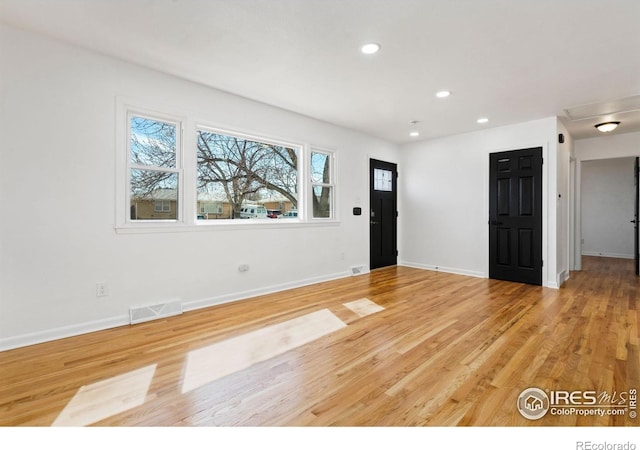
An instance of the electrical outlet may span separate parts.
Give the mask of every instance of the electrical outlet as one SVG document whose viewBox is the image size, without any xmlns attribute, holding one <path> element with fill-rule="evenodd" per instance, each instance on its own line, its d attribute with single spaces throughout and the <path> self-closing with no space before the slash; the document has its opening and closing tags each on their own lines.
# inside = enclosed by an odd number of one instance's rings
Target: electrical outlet
<svg viewBox="0 0 640 450">
<path fill-rule="evenodd" d="M 97 283 L 96 286 L 96 297 L 104 297 L 108 295 L 108 288 L 107 283 Z"/>
</svg>

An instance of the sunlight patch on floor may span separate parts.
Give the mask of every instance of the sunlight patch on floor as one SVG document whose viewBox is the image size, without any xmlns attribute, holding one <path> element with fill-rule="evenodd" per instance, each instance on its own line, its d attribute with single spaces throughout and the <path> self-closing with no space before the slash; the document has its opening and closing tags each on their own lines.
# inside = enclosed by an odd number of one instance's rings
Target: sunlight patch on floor
<svg viewBox="0 0 640 450">
<path fill-rule="evenodd" d="M 342 304 L 359 316 L 362 317 L 384 310 L 385 308 L 377 304 L 366 298 L 364 298 L 347 303 Z"/>
<path fill-rule="evenodd" d="M 52 426 L 86 426 L 143 404 L 156 369 L 155 364 L 88 385 L 82 386 L 52 424 Z"/>
<path fill-rule="evenodd" d="M 186 366 L 182 386 L 182 393 L 188 392 L 225 376 L 244 369 L 312 341 L 347 326 L 347 325 L 326 308 L 306 315 L 219 342 L 203 348 L 191 351 L 187 356 Z"/>
</svg>

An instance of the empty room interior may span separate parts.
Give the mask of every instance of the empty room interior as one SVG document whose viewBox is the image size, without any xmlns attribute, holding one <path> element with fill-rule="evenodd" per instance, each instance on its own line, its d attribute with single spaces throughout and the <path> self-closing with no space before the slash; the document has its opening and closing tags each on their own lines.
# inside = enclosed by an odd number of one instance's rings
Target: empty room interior
<svg viewBox="0 0 640 450">
<path fill-rule="evenodd" d="M 640 1 L 529 1 L 189 0 L 0 0 L 0 426 L 207 427 L 613 427 L 638 425 L 636 393 L 640 385 L 638 241 L 638 160 L 640 149 Z"/>
</svg>

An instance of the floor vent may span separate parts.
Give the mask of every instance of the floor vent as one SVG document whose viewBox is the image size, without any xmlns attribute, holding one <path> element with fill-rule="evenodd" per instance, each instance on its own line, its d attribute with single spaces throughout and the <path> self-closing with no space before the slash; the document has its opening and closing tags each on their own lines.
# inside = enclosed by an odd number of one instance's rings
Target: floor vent
<svg viewBox="0 0 640 450">
<path fill-rule="evenodd" d="M 182 314 L 182 304 L 178 301 L 169 302 L 160 304 L 143 306 L 133 307 L 130 308 L 130 324 L 134 324 L 172 316 Z"/>
<path fill-rule="evenodd" d="M 369 272 L 366 266 L 352 266 L 351 268 L 351 272 L 352 276 L 363 274 Z"/>
</svg>

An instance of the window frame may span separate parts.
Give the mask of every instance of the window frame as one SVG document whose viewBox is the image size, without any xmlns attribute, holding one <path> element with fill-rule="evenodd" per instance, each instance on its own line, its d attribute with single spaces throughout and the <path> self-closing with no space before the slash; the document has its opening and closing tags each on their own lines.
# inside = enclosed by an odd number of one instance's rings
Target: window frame
<svg viewBox="0 0 640 450">
<path fill-rule="evenodd" d="M 212 226 L 231 226 L 236 225 L 240 227 L 248 226 L 253 224 L 260 225 L 263 227 L 267 224 L 289 223 L 293 222 L 304 223 L 304 213 L 307 209 L 305 182 L 306 175 L 304 170 L 306 165 L 305 163 L 309 158 L 306 144 L 289 140 L 276 138 L 234 130 L 229 128 L 209 125 L 204 122 L 198 122 L 195 127 L 195 136 L 196 146 L 194 150 L 194 157 L 196 161 L 196 165 L 194 181 L 194 187 L 197 182 L 197 144 L 198 134 L 200 131 L 268 144 L 295 149 L 297 153 L 296 184 L 297 192 L 297 205 L 298 217 L 289 219 L 258 219 L 244 220 L 232 219 L 210 220 L 196 220 L 196 225 L 205 227 Z M 197 191 L 195 201 L 197 204 Z"/>
<path fill-rule="evenodd" d="M 174 107 L 150 102 L 151 106 L 147 103 L 116 96 L 116 115 L 115 176 L 114 231 L 119 234 L 135 234 L 194 231 L 205 231 L 215 229 L 254 229 L 303 227 L 311 225 L 318 226 L 334 226 L 339 224 L 337 186 L 336 151 L 299 140 L 285 139 L 262 133 L 244 131 L 215 123 Z M 197 187 L 198 131 L 211 132 L 286 147 L 295 148 L 298 153 L 297 176 L 297 217 L 284 219 L 218 220 L 198 220 L 199 213 Z M 131 169 L 154 170 L 177 173 L 177 192 L 176 219 L 131 219 Z M 174 168 L 147 166 L 131 163 L 131 116 L 146 118 L 176 125 L 176 156 Z M 330 155 L 331 193 L 331 217 L 313 217 L 313 184 L 311 180 L 311 151 Z"/>
<path fill-rule="evenodd" d="M 373 190 L 380 192 L 393 192 L 393 171 L 379 168 L 374 168 L 374 183 Z M 380 179 L 380 182 L 385 184 L 385 186 L 381 186 L 377 185 L 379 181 L 377 177 L 377 173 L 389 173 L 390 177 L 388 180 L 384 179 Z"/>
<path fill-rule="evenodd" d="M 314 146 L 310 146 L 307 164 L 309 174 L 308 178 L 310 195 L 308 200 L 309 204 L 309 221 L 332 221 L 337 220 L 336 215 L 337 210 L 336 203 L 337 196 L 336 193 L 336 174 L 335 151 Z M 313 205 L 314 187 L 329 188 L 330 190 L 329 204 L 330 206 L 329 217 L 314 217 Z M 326 155 L 329 160 L 329 183 L 320 182 L 314 181 L 311 172 L 312 158 L 314 153 Z"/>
<path fill-rule="evenodd" d="M 125 186 L 124 192 L 125 200 L 125 206 L 120 223 L 130 226 L 164 226 L 182 223 L 184 216 L 184 165 L 183 154 L 184 118 L 160 113 L 146 109 L 127 106 L 124 116 L 124 128 L 125 150 L 124 154 L 125 164 L 124 168 Z M 131 174 L 132 170 L 156 171 L 177 174 L 176 219 L 132 219 L 130 213 L 132 204 L 131 199 Z M 175 167 L 162 167 L 151 165 L 137 164 L 132 161 L 131 134 L 131 122 L 133 117 L 137 117 L 166 123 L 175 126 Z"/>
</svg>

